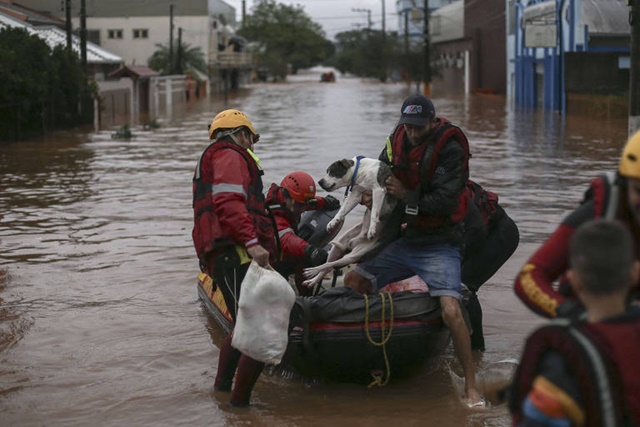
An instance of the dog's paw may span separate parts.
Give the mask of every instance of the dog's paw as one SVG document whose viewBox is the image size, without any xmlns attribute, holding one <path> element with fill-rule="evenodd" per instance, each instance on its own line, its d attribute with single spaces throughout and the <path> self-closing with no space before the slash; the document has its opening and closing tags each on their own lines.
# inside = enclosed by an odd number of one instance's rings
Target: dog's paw
<svg viewBox="0 0 640 427">
<path fill-rule="evenodd" d="M 309 279 L 302 282 L 302 286 L 308 288 L 313 288 L 317 284 L 317 280 L 315 279 Z"/>
<path fill-rule="evenodd" d="M 321 274 L 313 268 L 308 268 L 304 270 L 303 275 L 306 279 L 302 282 L 302 286 L 309 288 L 316 286 L 322 279 L 323 274 Z"/>
<path fill-rule="evenodd" d="M 327 225 L 327 232 L 331 233 L 340 226 L 341 226 L 344 220 L 343 218 L 334 217 Z"/>
<path fill-rule="evenodd" d="M 316 267 L 308 267 L 310 268 L 305 268 L 303 271 L 303 275 L 305 279 L 311 279 L 315 277 L 319 272 Z"/>
<path fill-rule="evenodd" d="M 376 236 L 376 229 L 374 228 L 370 229 L 369 229 L 367 233 L 367 239 L 369 240 L 373 240 Z"/>
</svg>

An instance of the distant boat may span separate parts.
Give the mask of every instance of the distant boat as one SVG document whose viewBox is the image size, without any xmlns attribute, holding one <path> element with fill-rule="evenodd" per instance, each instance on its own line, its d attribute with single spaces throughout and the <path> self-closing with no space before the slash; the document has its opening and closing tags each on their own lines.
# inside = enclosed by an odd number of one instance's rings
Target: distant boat
<svg viewBox="0 0 640 427">
<path fill-rule="evenodd" d="M 321 74 L 320 82 L 335 82 L 336 80 L 335 75 L 333 71 L 329 71 Z"/>
</svg>

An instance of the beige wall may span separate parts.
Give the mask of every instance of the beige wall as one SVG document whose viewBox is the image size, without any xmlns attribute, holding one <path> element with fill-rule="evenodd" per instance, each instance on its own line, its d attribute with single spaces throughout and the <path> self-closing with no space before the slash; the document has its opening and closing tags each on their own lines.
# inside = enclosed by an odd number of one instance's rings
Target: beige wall
<svg viewBox="0 0 640 427">
<path fill-rule="evenodd" d="M 169 29 L 170 25 L 168 17 L 123 17 L 119 18 L 87 18 L 87 30 L 100 30 L 100 42 L 101 46 L 123 57 L 126 64 L 146 65 L 149 58 L 157 49 L 156 44 L 169 45 Z M 173 42 L 176 47 L 178 40 L 178 28 L 182 26 L 182 41 L 192 47 L 200 47 L 208 63 L 210 37 L 209 32 L 212 19 L 205 16 L 179 16 L 174 18 L 174 27 Z M 148 29 L 148 38 L 133 39 L 133 29 Z M 123 39 L 108 39 L 108 33 L 109 29 L 122 30 Z M 73 26 L 80 25 L 77 18 Z M 215 34 L 211 38 L 217 40 Z"/>
</svg>

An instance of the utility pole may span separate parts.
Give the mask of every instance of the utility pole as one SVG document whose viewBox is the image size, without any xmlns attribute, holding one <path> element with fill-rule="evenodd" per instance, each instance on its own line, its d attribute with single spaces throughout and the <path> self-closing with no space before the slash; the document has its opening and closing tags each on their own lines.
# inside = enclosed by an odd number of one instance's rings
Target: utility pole
<svg viewBox="0 0 640 427">
<path fill-rule="evenodd" d="M 640 129 L 640 0 L 627 0 L 630 7 L 629 21 L 631 28 L 630 65 L 629 108 L 629 135 L 631 135 Z"/>
<path fill-rule="evenodd" d="M 430 52 L 430 45 L 429 22 L 429 0 L 424 0 L 424 64 L 424 68 L 423 83 L 424 81 L 423 94 L 427 97 L 431 97 L 431 75 Z"/>
<path fill-rule="evenodd" d="M 182 65 L 182 27 L 178 27 L 178 38 L 177 55 L 176 66 L 176 70 L 178 74 L 183 74 Z"/>
<path fill-rule="evenodd" d="M 386 50 L 386 24 L 385 1 L 387 0 L 382 0 L 382 50 L 381 48 L 380 58 L 382 66 L 382 72 L 381 79 L 384 83 L 387 78 Z"/>
<path fill-rule="evenodd" d="M 170 34 L 169 43 L 168 72 L 169 74 L 173 74 L 173 30 L 174 26 L 173 21 L 173 16 L 174 6 L 172 3 L 170 6 Z"/>
<path fill-rule="evenodd" d="M 368 23 L 368 29 L 371 30 L 372 23 L 371 18 L 371 9 L 357 8 L 352 8 L 352 11 L 355 12 L 363 12 L 367 13 L 368 19 L 367 17 Z"/>
<path fill-rule="evenodd" d="M 71 0 L 65 0 L 65 13 L 66 21 L 65 25 L 67 41 L 67 50 L 72 53 L 72 33 L 71 10 Z"/>
<path fill-rule="evenodd" d="M 242 24 L 244 27 L 246 16 L 246 9 L 245 0 L 242 0 Z"/>
<path fill-rule="evenodd" d="M 386 21 L 385 4 L 385 0 L 382 0 L 382 33 L 383 47 L 386 41 Z"/>
<path fill-rule="evenodd" d="M 404 45 L 405 55 L 407 55 L 408 57 L 409 49 L 409 14 L 410 10 L 406 9 L 404 12 Z"/>
<path fill-rule="evenodd" d="M 86 17 L 86 0 L 81 0 L 80 15 L 80 36 L 81 64 L 83 71 L 87 74 L 87 40 Z"/>
</svg>

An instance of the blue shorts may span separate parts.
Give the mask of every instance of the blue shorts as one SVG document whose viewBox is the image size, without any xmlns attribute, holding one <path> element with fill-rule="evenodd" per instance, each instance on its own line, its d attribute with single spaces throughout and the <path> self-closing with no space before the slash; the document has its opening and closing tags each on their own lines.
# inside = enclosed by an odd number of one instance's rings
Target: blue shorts
<svg viewBox="0 0 640 427">
<path fill-rule="evenodd" d="M 355 271 L 370 281 L 374 290 L 378 290 L 389 283 L 417 275 L 428 285 L 432 296 L 449 296 L 460 299 L 461 295 L 461 255 L 457 246 L 445 243 L 441 243 L 429 245 L 409 245 L 404 238 L 399 238 L 387 246 L 375 257 L 362 263 L 356 267 Z"/>
</svg>

